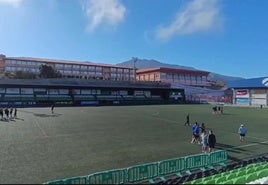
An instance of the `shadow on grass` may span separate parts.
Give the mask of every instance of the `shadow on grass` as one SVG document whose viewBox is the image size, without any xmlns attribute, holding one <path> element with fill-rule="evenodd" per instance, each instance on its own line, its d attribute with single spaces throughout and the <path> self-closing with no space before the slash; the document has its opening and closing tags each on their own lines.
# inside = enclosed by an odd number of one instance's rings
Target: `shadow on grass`
<svg viewBox="0 0 268 185">
<path fill-rule="evenodd" d="M 15 122 L 17 121 L 15 120 L 19 118 L 12 118 L 8 120 L 9 119 L 4 118 L 0 120 L 3 122 Z M 20 119 L 23 120 L 24 122 L 24 119 Z"/>
<path fill-rule="evenodd" d="M 63 114 L 39 114 L 35 113 L 32 115 L 39 117 L 44 117 L 42 118 L 49 117 L 58 117 Z"/>
<path fill-rule="evenodd" d="M 44 117 L 42 118 L 51 117 L 58 117 L 63 114 L 53 113 L 55 114 L 41 114 L 29 111 L 23 110 L 19 110 L 22 112 L 28 113 L 32 114 L 37 117 Z"/>
<path fill-rule="evenodd" d="M 240 148 L 235 148 L 235 146 L 226 144 L 218 143 L 217 142 L 216 147 L 217 149 L 226 150 L 230 152 L 237 153 L 245 153 L 247 150 Z"/>
</svg>

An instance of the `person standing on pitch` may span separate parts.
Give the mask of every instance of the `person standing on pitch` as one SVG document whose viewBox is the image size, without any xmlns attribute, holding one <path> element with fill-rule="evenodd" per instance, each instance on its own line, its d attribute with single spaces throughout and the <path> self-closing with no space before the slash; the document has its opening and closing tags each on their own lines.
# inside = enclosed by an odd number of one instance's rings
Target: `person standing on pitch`
<svg viewBox="0 0 268 185">
<path fill-rule="evenodd" d="M 4 112 L 2 108 L 0 108 L 0 114 L 2 121 L 3 119 Z"/>
<path fill-rule="evenodd" d="M 53 115 L 54 114 L 54 110 L 55 104 L 53 103 L 51 107 L 51 111 Z"/>
<path fill-rule="evenodd" d="M 208 135 L 205 129 L 201 135 L 202 142 L 201 140 L 202 144 L 202 151 L 203 153 L 207 153 L 208 145 Z"/>
<path fill-rule="evenodd" d="M 238 131 L 238 132 L 240 136 L 240 141 L 243 142 L 247 131 L 246 130 L 246 129 L 242 123 Z"/>
<path fill-rule="evenodd" d="M 186 121 L 184 125 L 186 126 L 186 125 L 190 126 L 190 123 L 189 112 L 186 117 Z"/>
<path fill-rule="evenodd" d="M 10 118 L 12 118 L 13 114 L 12 116 L 13 110 L 12 106 L 10 109 Z"/>
<path fill-rule="evenodd" d="M 215 149 L 216 140 L 216 136 L 214 135 L 212 130 L 210 130 L 209 133 L 207 140 L 209 149 L 209 153 L 214 151 Z"/>
<path fill-rule="evenodd" d="M 8 122 L 9 120 L 9 112 L 8 108 L 5 108 L 4 113 L 5 111 L 6 119 Z"/>
<path fill-rule="evenodd" d="M 14 111 L 14 118 L 17 118 L 17 108 L 15 108 Z"/>
</svg>

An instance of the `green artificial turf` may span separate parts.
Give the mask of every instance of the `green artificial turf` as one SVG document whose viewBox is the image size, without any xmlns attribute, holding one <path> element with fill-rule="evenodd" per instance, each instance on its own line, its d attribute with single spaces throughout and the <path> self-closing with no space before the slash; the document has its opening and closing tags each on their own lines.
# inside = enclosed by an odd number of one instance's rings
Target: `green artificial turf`
<svg viewBox="0 0 268 185">
<path fill-rule="evenodd" d="M 200 123 L 204 122 L 207 127 L 213 129 L 217 139 L 217 148 L 229 150 L 229 161 L 236 161 L 240 159 L 268 152 L 268 109 L 232 107 L 224 107 L 224 115 L 212 115 L 212 105 L 156 105 L 154 106 L 122 106 L 100 107 L 55 107 L 55 115 L 51 114 L 50 108 L 24 108 L 18 109 L 18 119 L 8 122 L 0 121 L 0 183 L 43 183 L 52 180 L 85 175 L 100 171 L 121 168 L 195 154 L 201 153 L 201 145 L 190 144 L 192 134 L 191 127 L 183 125 L 189 112 L 191 125 L 196 121 Z M 245 125 L 248 131 L 245 142 L 241 143 L 237 132 L 241 122 Z"/>
</svg>

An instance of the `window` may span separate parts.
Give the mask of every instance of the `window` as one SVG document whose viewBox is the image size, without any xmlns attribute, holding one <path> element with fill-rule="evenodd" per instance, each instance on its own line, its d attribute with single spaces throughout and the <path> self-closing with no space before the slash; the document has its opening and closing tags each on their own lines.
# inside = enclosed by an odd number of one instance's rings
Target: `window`
<svg viewBox="0 0 268 185">
<path fill-rule="evenodd" d="M 69 69 L 71 68 L 71 65 L 69 65 L 65 64 L 64 68 Z"/>
<path fill-rule="evenodd" d="M 72 73 L 77 75 L 81 73 L 78 71 L 72 71 L 74 72 Z"/>
<path fill-rule="evenodd" d="M 166 77 L 168 79 L 172 79 L 172 74 L 167 74 Z"/>
<path fill-rule="evenodd" d="M 88 66 L 88 70 L 93 71 L 94 70 L 95 72 L 95 66 Z"/>
<path fill-rule="evenodd" d="M 95 76 L 95 72 L 88 72 L 89 75 L 94 76 Z"/>
<path fill-rule="evenodd" d="M 62 68 L 63 66 L 63 64 L 56 64 L 55 67 L 58 68 Z"/>
<path fill-rule="evenodd" d="M 82 70 L 87 70 L 87 66 L 83 65 L 81 67 Z"/>
<path fill-rule="evenodd" d="M 129 73 L 129 69 L 124 69 L 124 73 L 127 74 Z"/>
<path fill-rule="evenodd" d="M 80 65 L 73 65 L 73 69 L 80 69 Z"/>
</svg>

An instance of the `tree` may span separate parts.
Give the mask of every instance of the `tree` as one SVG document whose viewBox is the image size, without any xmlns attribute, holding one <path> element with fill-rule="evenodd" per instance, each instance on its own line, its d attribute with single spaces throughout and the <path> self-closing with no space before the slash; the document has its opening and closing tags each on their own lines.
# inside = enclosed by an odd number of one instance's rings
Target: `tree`
<svg viewBox="0 0 268 185">
<path fill-rule="evenodd" d="M 7 79 L 13 79 L 15 75 L 13 74 L 15 73 L 12 73 L 8 71 L 4 73 L 4 78 Z"/>
<path fill-rule="evenodd" d="M 56 70 L 52 67 L 47 65 L 41 65 L 39 68 L 40 72 L 39 76 L 41 77 L 39 78 L 58 78 L 62 76 L 60 72 Z"/>
<path fill-rule="evenodd" d="M 13 78 L 18 79 L 35 79 L 36 77 L 36 75 L 34 73 L 21 71 L 16 71 L 15 73 L 15 77 Z"/>
</svg>

